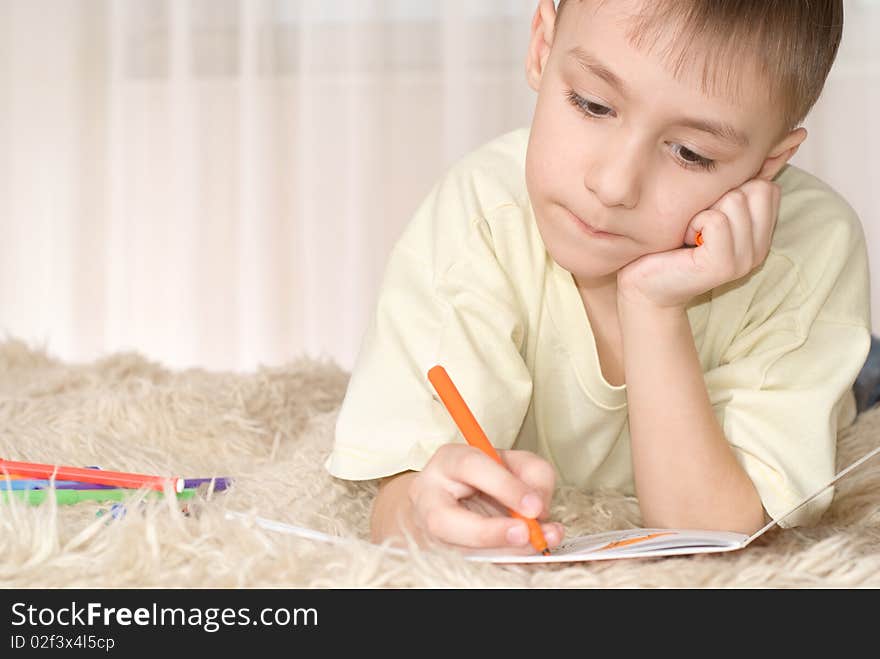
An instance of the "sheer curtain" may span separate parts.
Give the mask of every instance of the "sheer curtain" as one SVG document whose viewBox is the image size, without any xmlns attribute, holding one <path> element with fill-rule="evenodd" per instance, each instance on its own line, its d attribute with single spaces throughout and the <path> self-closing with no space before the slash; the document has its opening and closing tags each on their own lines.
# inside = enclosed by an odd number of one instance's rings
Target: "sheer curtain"
<svg viewBox="0 0 880 659">
<path fill-rule="evenodd" d="M 535 96 L 525 82 L 523 66 L 534 0 L 73 0 L 1 0 L 0 19 L 0 330 L 72 361 L 84 361 L 119 350 L 136 350 L 170 367 L 250 370 L 261 364 L 277 365 L 303 354 L 332 359 L 348 370 L 353 364 L 391 246 L 429 188 L 451 163 L 477 145 L 530 121 Z M 806 123 L 810 136 L 794 160 L 827 181 L 847 198 L 863 219 L 874 263 L 880 258 L 880 194 L 877 190 L 879 138 L 870 121 L 880 108 L 880 2 L 848 0 L 844 44 L 825 93 Z M 880 286 L 875 284 L 874 325 L 880 328 Z"/>
</svg>

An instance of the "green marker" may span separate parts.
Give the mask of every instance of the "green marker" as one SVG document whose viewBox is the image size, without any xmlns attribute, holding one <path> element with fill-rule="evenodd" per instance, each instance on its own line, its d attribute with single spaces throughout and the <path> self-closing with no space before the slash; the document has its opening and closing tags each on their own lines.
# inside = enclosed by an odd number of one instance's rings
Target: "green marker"
<svg viewBox="0 0 880 659">
<path fill-rule="evenodd" d="M 58 489 L 54 490 L 57 505 L 70 505 L 86 501 L 104 502 L 109 501 L 123 501 L 139 491 L 128 488 L 120 488 L 118 489 L 100 489 L 78 490 Z M 33 505 L 38 505 L 46 501 L 48 494 L 53 490 L 43 489 L 31 489 L 27 490 L 0 490 L 0 501 L 5 503 L 11 498 L 22 500 Z M 196 492 L 196 488 L 189 488 L 176 494 L 177 500 L 187 500 L 193 498 Z M 153 500 L 160 499 L 164 496 L 164 492 L 154 491 L 149 491 L 144 498 Z"/>
</svg>

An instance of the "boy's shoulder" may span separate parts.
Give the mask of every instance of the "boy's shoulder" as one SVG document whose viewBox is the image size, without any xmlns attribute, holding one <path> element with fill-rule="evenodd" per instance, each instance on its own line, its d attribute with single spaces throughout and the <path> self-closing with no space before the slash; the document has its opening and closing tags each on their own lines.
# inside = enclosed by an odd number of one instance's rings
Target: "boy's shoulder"
<svg viewBox="0 0 880 659">
<path fill-rule="evenodd" d="M 774 180 L 782 190 L 778 217 L 769 254 L 763 266 L 749 277 L 743 286 L 742 295 L 755 295 L 750 305 L 756 313 L 775 313 L 783 308 L 798 311 L 788 318 L 798 319 L 800 331 L 805 332 L 818 313 L 833 321 L 869 326 L 869 279 L 864 231 L 857 213 L 840 193 L 816 176 L 789 163 Z"/>
<path fill-rule="evenodd" d="M 801 265 L 821 254 L 834 258 L 852 254 L 856 250 L 863 248 L 864 242 L 863 228 L 857 213 L 842 195 L 826 182 L 802 168 L 788 163 L 780 172 L 774 180 L 781 188 L 779 213 L 771 250 Z"/>
<path fill-rule="evenodd" d="M 500 206 L 512 203 L 522 203 L 527 197 L 527 190 L 525 178 L 525 161 L 530 131 L 530 127 L 521 127 L 500 135 L 468 152 L 452 165 L 447 172 L 445 178 L 457 186 L 467 182 L 467 189 L 471 190 L 476 197 L 473 201 L 486 214 Z"/>
<path fill-rule="evenodd" d="M 429 263 L 437 277 L 468 254 L 467 245 L 476 240 L 486 241 L 494 249 L 499 241 L 516 240 L 523 235 L 533 241 L 528 220 L 530 207 L 525 178 L 525 159 L 530 128 L 520 128 L 503 134 L 471 150 L 449 166 L 417 209 L 400 236 L 398 245 Z"/>
</svg>

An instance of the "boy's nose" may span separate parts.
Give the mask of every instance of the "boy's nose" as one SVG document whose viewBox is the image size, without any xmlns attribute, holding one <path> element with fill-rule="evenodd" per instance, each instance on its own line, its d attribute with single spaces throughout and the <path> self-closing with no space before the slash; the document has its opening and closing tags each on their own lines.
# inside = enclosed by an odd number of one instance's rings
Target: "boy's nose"
<svg viewBox="0 0 880 659">
<path fill-rule="evenodd" d="M 606 207 L 621 206 L 630 210 L 638 204 L 643 173 L 644 157 L 640 152 L 636 144 L 620 144 L 613 148 L 603 147 L 601 151 L 591 162 L 585 174 L 584 183 L 587 189 Z"/>
</svg>

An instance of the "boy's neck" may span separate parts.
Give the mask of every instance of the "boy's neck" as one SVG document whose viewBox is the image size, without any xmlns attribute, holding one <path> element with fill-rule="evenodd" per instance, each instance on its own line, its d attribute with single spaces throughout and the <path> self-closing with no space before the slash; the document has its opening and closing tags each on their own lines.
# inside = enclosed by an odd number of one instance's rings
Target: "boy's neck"
<svg viewBox="0 0 880 659">
<path fill-rule="evenodd" d="M 583 279 L 572 275 L 581 297 L 586 307 L 603 317 L 607 317 L 613 313 L 615 320 L 617 313 L 617 276 L 616 272 L 604 277 L 592 279 Z"/>
<path fill-rule="evenodd" d="M 576 283 L 589 321 L 603 377 L 611 386 L 619 386 L 625 384 L 625 373 L 623 367 L 621 335 L 617 306 L 617 285 L 615 276 L 599 285 L 585 286 L 575 278 Z"/>
<path fill-rule="evenodd" d="M 576 277 L 574 279 L 595 335 L 603 337 L 606 341 L 619 342 L 619 321 L 617 305 L 617 285 L 616 274 L 604 281 L 593 280 L 586 285 Z"/>
</svg>

